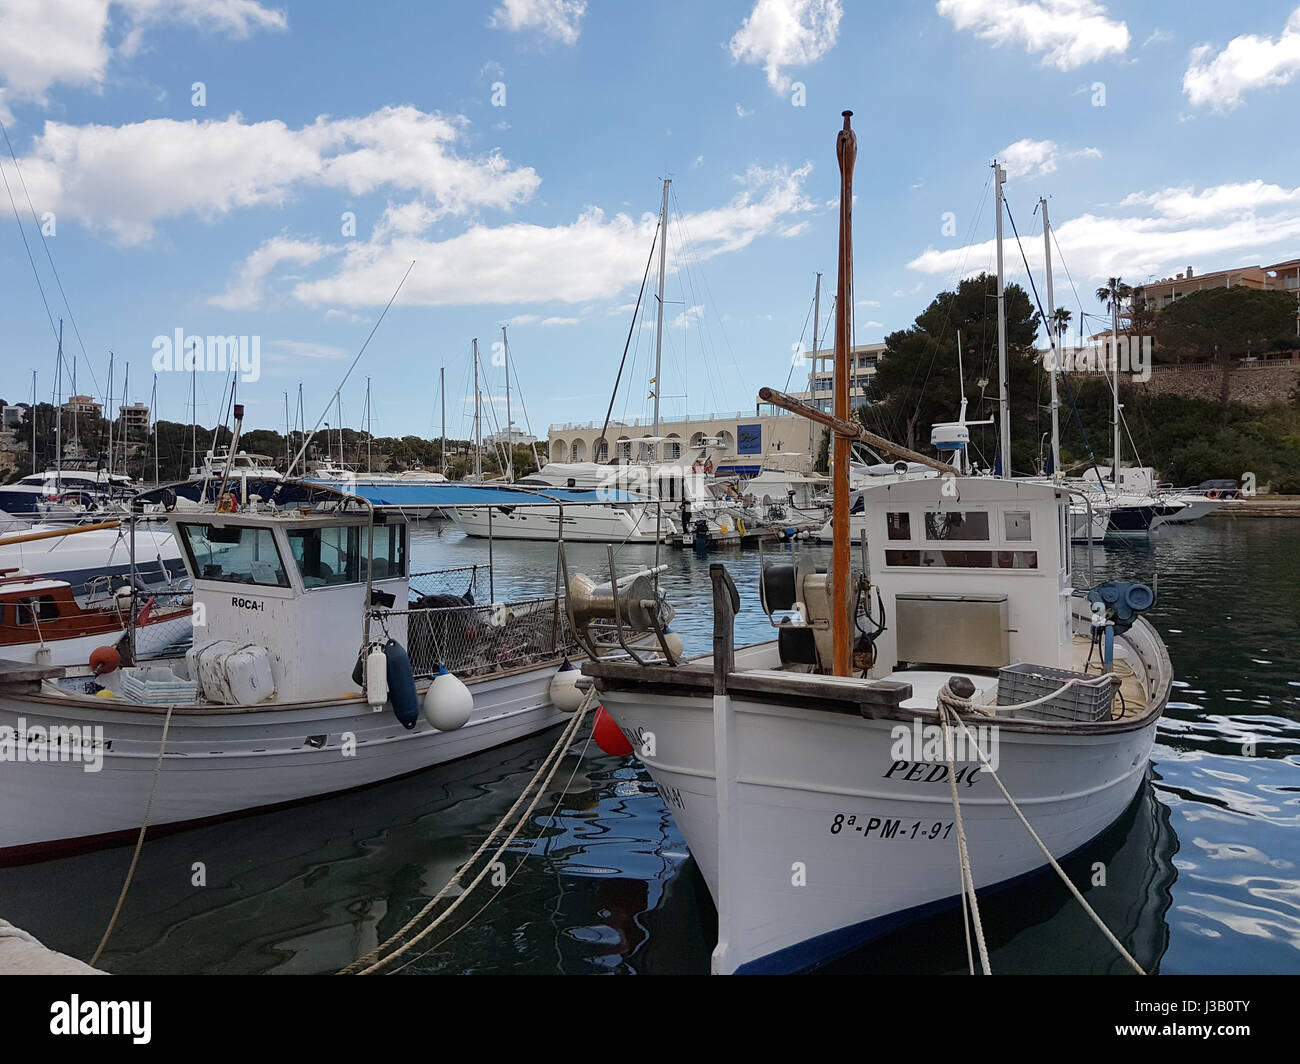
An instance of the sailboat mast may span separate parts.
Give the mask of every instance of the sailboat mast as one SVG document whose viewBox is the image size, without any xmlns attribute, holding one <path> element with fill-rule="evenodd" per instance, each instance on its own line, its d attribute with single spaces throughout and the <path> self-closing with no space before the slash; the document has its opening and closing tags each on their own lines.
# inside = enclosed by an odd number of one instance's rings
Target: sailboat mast
<svg viewBox="0 0 1300 1064">
<path fill-rule="evenodd" d="M 446 470 L 446 429 L 445 406 L 445 366 L 440 368 L 441 427 L 441 471 L 445 476 Z"/>
<path fill-rule="evenodd" d="M 660 433 L 660 410 L 661 376 L 666 259 L 668 198 L 671 179 L 665 179 L 663 185 L 663 196 L 660 219 L 660 230 L 661 238 L 659 252 L 658 297 L 656 332 L 655 372 L 653 396 L 654 396 L 654 417 L 653 436 L 658 437 Z"/>
<path fill-rule="evenodd" d="M 197 356 L 192 364 L 191 378 L 192 384 L 191 404 L 192 430 L 192 464 L 197 473 L 199 463 L 197 459 L 197 401 L 196 397 L 197 371 Z"/>
<path fill-rule="evenodd" d="M 992 165 L 995 173 L 996 203 L 997 316 L 999 372 L 999 414 L 1001 474 L 1005 479 L 1012 476 L 1011 456 L 1011 434 L 1004 283 L 1003 234 L 1003 183 L 1007 177 L 1005 171 L 995 159 Z"/>
<path fill-rule="evenodd" d="M 818 337 L 820 310 L 820 296 L 822 272 L 816 274 L 814 305 L 812 346 L 812 357 L 810 361 L 809 378 L 809 402 L 815 405 L 816 401 L 815 391 L 818 344 Z M 815 460 L 815 423 L 809 420 L 809 472 L 812 473 Z"/>
<path fill-rule="evenodd" d="M 61 483 L 61 450 L 62 406 L 61 394 L 62 382 L 62 319 L 60 319 L 58 346 L 56 361 L 57 370 L 56 383 L 56 436 L 55 459 L 56 483 Z"/>
<path fill-rule="evenodd" d="M 837 138 L 837 156 L 842 178 L 841 192 L 834 373 L 834 415 L 845 421 L 849 420 L 849 352 L 851 336 L 852 284 L 852 180 L 857 148 L 856 137 L 850 126 L 851 110 L 843 112 L 844 124 Z M 833 669 L 835 675 L 847 677 L 851 672 L 850 595 L 849 439 L 836 431 L 834 435 L 832 611 Z"/>
<path fill-rule="evenodd" d="M 155 372 L 153 379 L 150 407 L 153 423 L 153 435 L 155 455 L 154 468 L 154 485 L 160 484 L 160 465 L 157 408 L 157 373 Z"/>
<path fill-rule="evenodd" d="M 511 433 L 510 377 L 510 370 L 508 352 L 508 344 L 506 336 L 506 326 L 502 325 L 503 354 L 506 382 L 506 392 L 507 422 L 505 432 L 506 439 L 507 473 L 507 482 L 513 482 L 513 445 Z"/>
<path fill-rule="evenodd" d="M 289 398 L 287 390 L 284 393 L 285 434 L 286 450 L 286 474 L 288 467 L 288 463 L 291 459 L 291 436 L 289 406 Z"/>
<path fill-rule="evenodd" d="M 1047 201 L 1045 197 L 1039 199 L 1043 214 L 1047 305 L 1046 310 L 1049 341 L 1049 351 L 1051 359 L 1050 378 L 1051 443 L 1052 477 L 1059 480 L 1061 474 L 1058 380 L 1057 376 L 1061 365 L 1060 338 L 1056 331 L 1055 310 L 1051 250 L 1051 235 Z"/>
<path fill-rule="evenodd" d="M 367 457 L 366 472 L 373 472 L 372 455 L 372 420 L 371 397 L 371 379 L 368 375 L 365 405 L 365 420 L 367 441 Z"/>
<path fill-rule="evenodd" d="M 1121 458 L 1121 434 L 1119 388 L 1118 312 L 1118 290 L 1111 290 L 1112 329 L 1111 352 L 1113 378 L 1112 382 L 1113 402 L 1113 439 L 1112 482 L 1118 487 Z"/>
<path fill-rule="evenodd" d="M 38 395 L 38 386 L 37 371 L 33 370 L 33 398 L 31 410 L 32 430 L 31 457 L 31 464 L 30 473 L 35 475 L 37 462 L 37 427 Z"/>
<path fill-rule="evenodd" d="M 113 391 L 114 363 L 114 353 L 110 350 L 110 365 L 105 396 L 105 414 L 110 413 Z M 108 418 L 107 435 L 108 470 L 111 475 L 113 468 L 113 422 L 111 417 Z"/>
<path fill-rule="evenodd" d="M 479 362 L 477 338 L 473 338 L 474 393 L 475 404 L 474 415 L 475 445 L 475 473 L 476 479 L 481 480 L 481 440 L 480 417 L 480 399 L 478 370 Z"/>
<path fill-rule="evenodd" d="M 129 360 L 125 368 L 121 403 L 119 407 L 119 416 L 123 419 L 119 435 L 121 439 L 123 449 L 122 462 L 122 470 L 124 474 L 129 474 L 128 463 L 128 445 L 126 419 L 124 409 L 127 401 L 129 380 Z M 113 465 L 110 456 L 110 472 Z M 112 422 L 111 411 L 110 412 L 110 423 Z"/>
</svg>

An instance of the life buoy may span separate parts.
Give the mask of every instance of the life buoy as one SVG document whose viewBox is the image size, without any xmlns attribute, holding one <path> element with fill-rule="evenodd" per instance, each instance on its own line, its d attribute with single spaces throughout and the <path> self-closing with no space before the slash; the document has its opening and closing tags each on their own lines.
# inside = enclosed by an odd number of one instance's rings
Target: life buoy
<svg viewBox="0 0 1300 1064">
<path fill-rule="evenodd" d="M 705 462 L 704 467 L 704 471 L 706 474 L 710 474 L 714 471 L 714 466 L 711 458 Z"/>
<path fill-rule="evenodd" d="M 238 503 L 233 493 L 226 492 L 221 495 L 216 508 L 216 512 L 221 513 L 236 513 L 238 510 Z"/>
<path fill-rule="evenodd" d="M 1221 497 L 1221 492 L 1217 489 L 1211 489 L 1207 491 L 1206 495 L 1207 499 L 1216 500 Z"/>
<path fill-rule="evenodd" d="M 691 468 L 693 473 L 698 474 L 704 471 L 703 463 L 698 458 L 693 464 Z"/>
</svg>

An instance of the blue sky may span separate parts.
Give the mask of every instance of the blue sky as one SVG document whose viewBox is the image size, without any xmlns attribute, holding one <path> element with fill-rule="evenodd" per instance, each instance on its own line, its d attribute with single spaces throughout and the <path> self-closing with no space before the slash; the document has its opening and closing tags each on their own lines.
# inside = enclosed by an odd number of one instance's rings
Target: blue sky
<svg viewBox="0 0 1300 1064">
<path fill-rule="evenodd" d="M 630 323 L 665 176 L 673 178 L 662 402 L 666 414 L 746 409 L 762 384 L 783 386 L 807 320 L 816 270 L 834 292 L 838 179 L 834 150 L 841 109 L 853 109 L 860 147 L 855 186 L 855 334 L 864 343 L 906 326 L 938 290 L 993 264 L 990 159 L 1007 160 L 1007 196 L 1035 271 L 1042 261 L 1037 199 L 1046 194 L 1064 259 L 1088 313 L 1101 310 L 1088 293 L 1112 273 L 1135 283 L 1181 271 L 1275 262 L 1300 255 L 1295 116 L 1300 96 L 1300 7 L 1292 0 L 1246 6 L 1076 0 L 945 0 L 891 5 L 795 0 L 640 5 L 576 0 L 492 0 L 483 4 L 218 0 L 0 0 L 0 105 L 22 176 L 0 144 L 4 167 L 54 318 L 69 318 L 45 252 L 54 258 L 81 340 L 66 325 L 64 352 L 79 359 L 79 390 L 104 393 L 109 350 L 116 352 L 116 393 L 129 360 L 131 400 L 150 400 L 155 337 L 184 333 L 260 336 L 260 379 L 240 387 L 252 425 L 280 427 L 285 393 L 302 384 L 313 424 L 412 260 L 415 268 L 342 393 L 345 422 L 358 424 L 369 375 L 377 435 L 438 432 L 438 368 L 446 366 L 448 433 L 468 434 L 471 338 L 480 338 L 487 394 L 501 407 L 502 369 L 490 360 L 504 322 L 531 427 L 603 417 Z M 6 326 L 0 340 L 0 398 L 29 399 L 33 369 L 48 400 L 55 366 L 52 330 L 6 196 L 0 243 Z M 653 314 L 636 330 L 634 362 L 615 405 L 615 416 L 649 412 Z M 189 374 L 164 371 L 157 382 L 161 417 L 188 421 Z M 199 374 L 199 420 L 214 421 L 223 379 Z M 1059 263 L 1056 303 L 1079 309 Z M 22 186 L 50 230 L 43 247 Z M 1014 244 L 1006 252 L 1011 280 L 1021 271 Z"/>
</svg>

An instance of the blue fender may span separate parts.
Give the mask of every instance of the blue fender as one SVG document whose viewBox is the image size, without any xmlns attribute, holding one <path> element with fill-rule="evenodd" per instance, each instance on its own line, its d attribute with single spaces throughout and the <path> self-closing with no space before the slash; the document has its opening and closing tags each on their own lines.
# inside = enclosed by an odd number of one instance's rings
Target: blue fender
<svg viewBox="0 0 1300 1064">
<path fill-rule="evenodd" d="M 396 641 L 388 639 L 383 646 L 387 664 L 387 680 L 389 691 L 389 700 L 398 719 L 407 730 L 413 729 L 420 718 L 420 704 L 416 689 L 412 666 L 406 650 Z"/>
</svg>

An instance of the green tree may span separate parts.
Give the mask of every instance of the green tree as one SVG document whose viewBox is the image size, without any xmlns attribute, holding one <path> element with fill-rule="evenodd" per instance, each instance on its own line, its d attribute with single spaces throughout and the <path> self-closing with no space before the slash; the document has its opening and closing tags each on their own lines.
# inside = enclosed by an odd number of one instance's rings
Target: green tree
<svg viewBox="0 0 1300 1064">
<path fill-rule="evenodd" d="M 969 420 L 997 419 L 998 382 L 996 278 L 984 273 L 960 282 L 955 291 L 940 292 L 909 328 L 890 334 L 872 382 L 872 404 L 857 414 L 868 428 L 914 449 L 925 449 L 932 424 L 956 420 L 959 411 L 962 386 L 970 403 Z M 1039 373 L 1034 352 L 1039 319 L 1026 291 L 1014 283 L 1005 287 L 1008 365 L 1012 419 L 1012 469 L 1030 471 L 1039 449 L 1040 424 L 1038 390 Z M 995 425 L 972 429 L 974 447 L 991 464 L 997 448 L 998 431 Z M 961 332 L 963 381 L 958 381 L 957 332 Z"/>
</svg>

